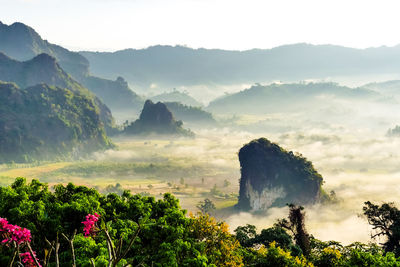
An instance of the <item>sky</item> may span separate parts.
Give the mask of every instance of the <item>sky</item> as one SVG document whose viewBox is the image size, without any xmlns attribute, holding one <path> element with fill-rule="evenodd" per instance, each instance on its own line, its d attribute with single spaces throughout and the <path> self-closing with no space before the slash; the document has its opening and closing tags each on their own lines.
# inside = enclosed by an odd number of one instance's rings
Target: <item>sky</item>
<svg viewBox="0 0 400 267">
<path fill-rule="evenodd" d="M 73 50 L 112 51 L 128 48 L 143 48 L 154 45 L 184 45 L 195 48 L 216 48 L 232 50 L 243 50 L 255 48 L 270 48 L 282 45 L 303 42 L 315 44 L 332 44 L 358 48 L 375 47 L 384 45 L 389 46 L 400 44 L 400 37 L 398 33 L 400 1 L 384 0 L 375 1 L 363 0 L 229 0 L 0 0 L 0 21 L 7 24 L 19 21 L 31 26 L 45 39 Z"/>
</svg>

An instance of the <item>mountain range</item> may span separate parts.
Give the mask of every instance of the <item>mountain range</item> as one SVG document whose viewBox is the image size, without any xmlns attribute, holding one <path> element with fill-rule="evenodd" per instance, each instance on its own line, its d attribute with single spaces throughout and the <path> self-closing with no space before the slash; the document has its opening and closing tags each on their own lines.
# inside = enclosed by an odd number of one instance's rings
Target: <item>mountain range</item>
<svg viewBox="0 0 400 267">
<path fill-rule="evenodd" d="M 127 83 L 121 82 L 121 79 L 111 80 L 104 79 L 91 75 L 89 71 L 89 63 L 87 59 L 78 53 L 70 51 L 58 45 L 52 44 L 47 41 L 42 39 L 40 35 L 32 28 L 22 23 L 15 22 L 11 25 L 7 25 L 0 22 L 0 51 L 13 59 L 20 61 L 27 61 L 40 54 L 45 53 L 56 59 L 60 67 L 74 79 L 97 95 L 104 103 L 112 109 L 132 110 L 136 111 L 140 109 L 144 102 L 139 96 L 130 89 Z M 118 74 L 115 78 L 120 76 Z"/>
<path fill-rule="evenodd" d="M 359 49 L 330 45 L 315 45 L 300 43 L 291 45 L 286 45 L 270 49 L 255 49 L 243 51 L 232 51 L 216 49 L 194 49 L 183 46 L 154 46 L 143 49 L 129 49 L 112 52 L 95 52 L 83 51 L 79 53 L 89 60 L 92 72 L 103 77 L 110 78 L 120 75 L 124 76 L 130 84 L 147 88 L 152 85 L 157 85 L 161 88 L 166 87 L 192 86 L 204 84 L 211 86 L 215 85 L 266 82 L 286 80 L 293 81 L 324 78 L 335 76 L 368 75 L 400 72 L 400 46 Z"/>
<path fill-rule="evenodd" d="M 207 110 L 218 113 L 233 114 L 243 113 L 248 114 L 264 114 L 270 112 L 290 112 L 304 110 L 314 110 L 318 107 L 325 107 L 334 101 L 366 102 L 382 101 L 393 102 L 394 100 L 375 91 L 364 88 L 351 88 L 330 82 L 331 83 L 294 83 L 280 84 L 276 83 L 267 85 L 256 84 L 247 89 L 241 91 L 237 93 L 225 95 L 213 101 L 208 105 Z"/>
<path fill-rule="evenodd" d="M 55 86 L 68 89 L 75 93 L 77 93 L 93 99 L 95 104 L 99 110 L 100 117 L 108 133 L 111 133 L 115 127 L 113 118 L 111 112 L 107 106 L 89 90 L 76 81 L 60 67 L 55 58 L 45 53 L 40 54 L 29 60 L 21 62 L 13 59 L 0 52 L 0 81 L 11 82 L 15 82 L 21 89 L 39 84 L 46 84 L 51 86 Z"/>
</svg>

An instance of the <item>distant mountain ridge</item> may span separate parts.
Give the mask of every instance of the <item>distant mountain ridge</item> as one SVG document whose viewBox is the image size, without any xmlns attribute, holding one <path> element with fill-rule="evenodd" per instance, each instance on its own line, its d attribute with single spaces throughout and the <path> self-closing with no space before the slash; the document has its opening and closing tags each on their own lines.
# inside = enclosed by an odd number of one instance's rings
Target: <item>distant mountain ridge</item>
<svg viewBox="0 0 400 267">
<path fill-rule="evenodd" d="M 72 52 L 60 46 L 49 43 L 47 40 L 43 40 L 37 32 L 32 28 L 22 23 L 16 22 L 11 25 L 7 25 L 0 22 L 0 50 L 9 56 L 20 61 L 25 61 L 30 59 L 39 54 L 45 53 L 57 58 L 63 68 L 69 73 L 75 76 L 82 75 L 87 75 L 89 72 L 89 63 L 87 59 L 78 53 Z"/>
<path fill-rule="evenodd" d="M 212 114 L 203 110 L 200 106 L 195 107 L 182 104 L 179 102 L 163 102 L 172 113 L 176 119 L 195 126 L 202 126 L 206 125 L 211 126 L 216 126 L 217 123 Z"/>
<path fill-rule="evenodd" d="M 93 52 L 83 51 L 79 53 L 89 60 L 93 73 L 110 78 L 118 74 L 123 76 L 132 84 L 148 87 L 152 84 L 174 87 L 204 84 L 227 84 L 250 83 L 289 79 L 295 80 L 314 79 L 339 75 L 377 74 L 382 73 L 400 73 L 400 46 L 357 49 L 331 45 L 315 45 L 300 43 L 301 44 L 286 45 L 270 49 L 255 49 L 243 51 L 232 51 L 216 49 L 194 49 L 182 46 L 154 46 L 143 49 L 127 49 L 114 52 Z"/>
<path fill-rule="evenodd" d="M 185 92 L 181 92 L 177 90 L 174 90 L 170 92 L 166 92 L 150 97 L 151 100 L 155 102 L 179 102 L 182 104 L 194 107 L 198 107 L 203 106 L 201 103 L 187 93 Z"/>
<path fill-rule="evenodd" d="M 42 39 L 40 35 L 32 28 L 22 23 L 15 22 L 11 25 L 7 25 L 0 22 L 0 51 L 10 57 L 19 61 L 26 61 L 31 59 L 40 54 L 44 53 L 54 57 L 62 68 L 76 80 L 93 92 L 108 106 L 112 109 L 139 110 L 144 101 L 125 84 L 117 80 L 106 80 L 89 74 L 89 62 L 85 57 L 76 52 L 70 51 L 60 46 L 52 44 L 47 41 Z"/>
<path fill-rule="evenodd" d="M 270 112 L 298 111 L 305 109 L 314 109 L 317 107 L 324 107 L 330 100 L 365 101 L 390 101 L 386 97 L 374 91 L 364 88 L 350 88 L 345 86 L 341 86 L 335 83 L 298 83 L 278 84 L 265 85 L 257 84 L 249 88 L 236 93 L 223 96 L 211 102 L 207 108 L 209 111 L 220 113 L 241 113 L 256 114 Z"/>
</svg>

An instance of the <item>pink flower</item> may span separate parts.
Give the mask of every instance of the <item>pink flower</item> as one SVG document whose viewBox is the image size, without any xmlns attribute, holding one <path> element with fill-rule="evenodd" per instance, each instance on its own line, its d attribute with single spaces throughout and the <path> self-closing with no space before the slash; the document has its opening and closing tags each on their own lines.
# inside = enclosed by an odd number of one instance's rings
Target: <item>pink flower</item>
<svg viewBox="0 0 400 267">
<path fill-rule="evenodd" d="M 16 225 L 9 224 L 7 220 L 3 218 L 0 218 L 0 235 L 3 239 L 4 238 L 1 242 L 2 244 L 6 244 L 14 241 L 18 244 L 31 241 L 31 234 L 30 230 L 21 227 Z"/>
<path fill-rule="evenodd" d="M 96 234 L 97 230 L 96 224 L 99 219 L 100 215 L 96 213 L 93 214 L 95 215 L 89 214 L 85 217 L 85 221 L 81 222 L 84 224 L 84 230 L 83 228 L 84 236 L 86 237 L 93 236 Z"/>
<path fill-rule="evenodd" d="M 21 260 L 25 267 L 36 267 L 35 261 L 29 251 L 24 253 L 20 253 Z M 36 255 L 34 251 L 33 254 L 36 259 Z M 39 266 L 40 267 L 41 267 L 40 263 Z"/>
<path fill-rule="evenodd" d="M 3 218 L 0 217 L 0 232 L 2 231 L 7 227 L 8 223 L 7 219 Z"/>
</svg>

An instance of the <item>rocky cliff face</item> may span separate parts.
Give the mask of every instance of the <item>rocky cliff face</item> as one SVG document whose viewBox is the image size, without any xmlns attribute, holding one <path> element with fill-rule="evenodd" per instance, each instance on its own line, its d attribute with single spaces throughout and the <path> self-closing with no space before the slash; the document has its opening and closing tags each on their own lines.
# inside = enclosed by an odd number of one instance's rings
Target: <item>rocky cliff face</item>
<svg viewBox="0 0 400 267">
<path fill-rule="evenodd" d="M 241 148 L 239 152 L 239 158 L 241 169 L 241 173 L 239 199 L 238 208 L 249 211 L 259 211 L 266 210 L 273 206 L 283 206 L 288 203 L 301 204 L 313 203 L 319 200 L 321 193 L 322 177 L 314 168 L 310 161 L 298 154 L 286 151 L 277 145 L 264 138 L 260 138 L 252 141 Z"/>
<path fill-rule="evenodd" d="M 125 129 L 125 134 L 158 134 L 181 135 L 191 136 L 194 134 L 190 131 L 182 128 L 182 121 L 176 121 L 173 115 L 164 103 L 159 102 L 155 104 L 151 100 L 147 100 L 144 105 L 143 109 L 140 115 L 139 119 L 134 122 Z"/>
</svg>

